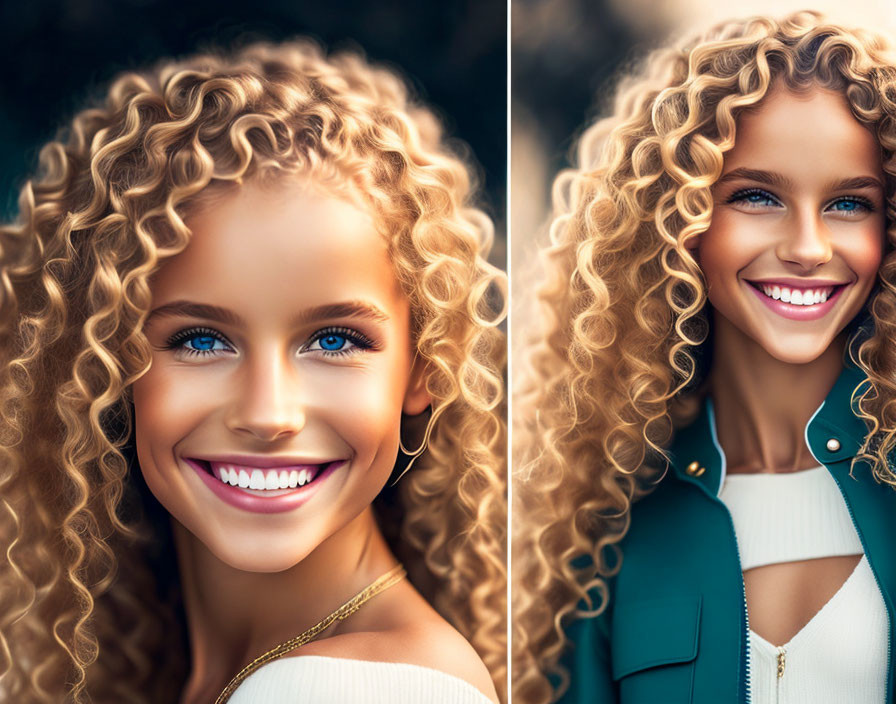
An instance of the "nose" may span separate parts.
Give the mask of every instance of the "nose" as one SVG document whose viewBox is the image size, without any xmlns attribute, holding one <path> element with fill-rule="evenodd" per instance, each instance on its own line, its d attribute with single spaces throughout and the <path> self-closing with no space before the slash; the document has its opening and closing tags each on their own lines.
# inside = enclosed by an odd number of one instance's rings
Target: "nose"
<svg viewBox="0 0 896 704">
<path fill-rule="evenodd" d="M 798 214 L 796 223 L 791 223 L 785 233 L 781 238 L 777 248 L 777 255 L 781 260 L 794 264 L 804 272 L 809 272 L 831 260 L 833 253 L 831 242 L 831 234 L 828 226 L 817 212 L 812 211 Z"/>
<path fill-rule="evenodd" d="M 226 425 L 234 433 L 266 442 L 270 442 L 294 436 L 302 430 L 306 421 L 305 409 L 296 368 L 288 359 L 283 359 L 281 354 L 273 351 L 246 361 L 236 385 L 236 393 L 226 418 Z"/>
</svg>

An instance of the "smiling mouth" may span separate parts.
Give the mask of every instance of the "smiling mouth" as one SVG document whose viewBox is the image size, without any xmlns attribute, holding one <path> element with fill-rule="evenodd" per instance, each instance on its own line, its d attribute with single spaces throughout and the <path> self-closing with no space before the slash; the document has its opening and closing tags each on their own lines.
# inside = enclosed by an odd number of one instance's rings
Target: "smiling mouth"
<svg viewBox="0 0 896 704">
<path fill-rule="evenodd" d="M 751 286 L 768 298 L 795 306 L 809 307 L 825 303 L 847 284 L 832 285 L 821 287 L 803 288 L 758 282 L 748 282 Z"/>
<path fill-rule="evenodd" d="M 269 468 L 260 468 L 232 463 L 204 460 L 192 458 L 194 462 L 200 466 L 210 475 L 225 484 L 250 491 L 269 492 L 297 489 L 311 484 L 330 468 L 343 463 L 346 460 L 338 460 L 319 464 Z"/>
</svg>

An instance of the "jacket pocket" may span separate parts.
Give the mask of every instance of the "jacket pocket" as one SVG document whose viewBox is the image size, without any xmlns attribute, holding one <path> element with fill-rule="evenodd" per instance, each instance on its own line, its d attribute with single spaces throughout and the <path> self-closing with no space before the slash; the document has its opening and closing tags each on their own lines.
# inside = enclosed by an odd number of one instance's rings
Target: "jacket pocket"
<svg viewBox="0 0 896 704">
<path fill-rule="evenodd" d="M 620 704 L 692 704 L 693 677 L 696 657 L 698 652 L 701 611 L 701 596 L 691 596 L 618 603 L 613 611 L 611 632 L 612 674 L 619 687 Z"/>
</svg>

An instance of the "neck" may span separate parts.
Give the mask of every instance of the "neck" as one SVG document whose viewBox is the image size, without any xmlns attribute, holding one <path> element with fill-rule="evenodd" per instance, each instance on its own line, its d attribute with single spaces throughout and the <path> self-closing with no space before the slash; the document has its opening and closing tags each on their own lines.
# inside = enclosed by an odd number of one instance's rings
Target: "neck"
<svg viewBox="0 0 896 704">
<path fill-rule="evenodd" d="M 189 634 L 191 662 L 189 677 L 181 698 L 181 704 L 212 701 L 237 672 L 259 655 L 312 627 L 396 564 L 374 518 L 369 506 L 356 518 L 322 543 L 301 562 L 282 572 L 264 573 L 239 570 L 221 561 L 200 541 L 177 521 L 172 521 Z M 334 635 L 349 627 L 348 620 L 331 626 L 326 635 Z"/>
<path fill-rule="evenodd" d="M 729 472 L 790 472 L 813 467 L 817 464 L 805 442 L 805 428 L 812 415 L 822 403 L 842 370 L 846 336 L 842 334 L 817 358 L 808 363 L 794 364 L 783 362 L 771 356 L 766 350 L 718 313 L 714 322 L 713 365 L 709 378 L 710 393 L 713 399 L 719 443 L 724 451 Z"/>
</svg>

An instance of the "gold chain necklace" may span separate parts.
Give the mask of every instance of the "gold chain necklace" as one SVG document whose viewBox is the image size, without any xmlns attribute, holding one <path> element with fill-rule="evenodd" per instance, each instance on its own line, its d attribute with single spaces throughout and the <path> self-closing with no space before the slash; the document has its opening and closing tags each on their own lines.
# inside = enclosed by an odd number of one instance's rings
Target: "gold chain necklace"
<svg viewBox="0 0 896 704">
<path fill-rule="evenodd" d="M 402 580 L 406 574 L 402 565 L 398 564 L 321 621 L 299 635 L 266 652 L 244 667 L 227 685 L 216 700 L 215 704 L 225 704 L 236 689 L 248 676 L 264 665 L 311 641 L 336 622 L 345 619 L 354 613 L 364 604 L 377 594 L 387 589 Z"/>
</svg>

